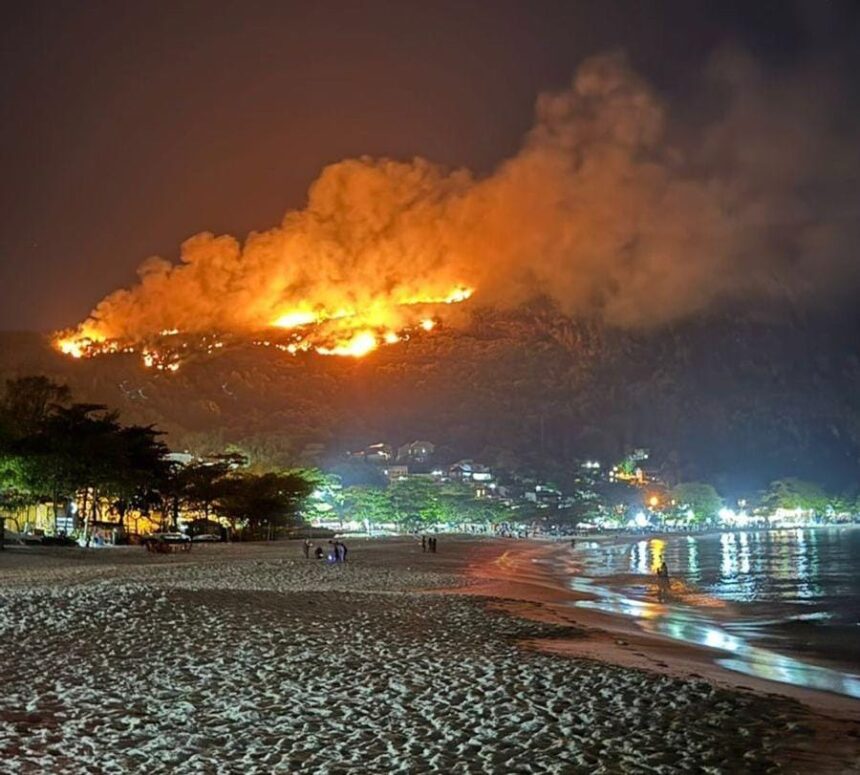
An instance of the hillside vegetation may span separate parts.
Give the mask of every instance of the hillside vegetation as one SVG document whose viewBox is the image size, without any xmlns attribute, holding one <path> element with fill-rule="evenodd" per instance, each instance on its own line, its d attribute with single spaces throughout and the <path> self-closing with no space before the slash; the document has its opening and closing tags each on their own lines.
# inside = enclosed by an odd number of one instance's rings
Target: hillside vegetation
<svg viewBox="0 0 860 775">
<path fill-rule="evenodd" d="M 430 335 L 381 349 L 360 360 L 287 353 L 235 339 L 217 352 L 192 354 L 174 374 L 144 368 L 137 355 L 121 354 L 76 361 L 57 354 L 43 335 L 23 333 L 0 333 L 0 376 L 40 373 L 69 384 L 78 398 L 119 407 L 124 421 L 160 426 L 173 447 L 204 453 L 236 444 L 255 457 L 276 464 L 325 463 L 352 449 L 382 439 L 396 444 L 422 437 L 434 441 L 448 457 L 469 456 L 494 465 L 562 476 L 573 460 L 585 456 L 611 460 L 633 447 L 649 447 L 653 463 L 670 480 L 706 478 L 728 488 L 757 487 L 778 476 L 798 475 L 843 488 L 856 481 L 860 456 L 860 368 L 855 321 L 837 321 L 823 315 L 803 319 L 745 314 L 694 320 L 656 331 L 626 332 L 563 316 L 543 304 L 506 314 L 485 310 L 476 312 L 467 328 L 441 328 Z"/>
</svg>

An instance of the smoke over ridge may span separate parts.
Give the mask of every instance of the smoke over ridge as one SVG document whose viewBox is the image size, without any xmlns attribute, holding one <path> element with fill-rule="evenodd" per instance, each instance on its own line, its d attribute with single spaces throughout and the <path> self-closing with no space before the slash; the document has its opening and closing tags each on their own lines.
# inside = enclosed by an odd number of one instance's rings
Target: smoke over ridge
<svg viewBox="0 0 860 775">
<path fill-rule="evenodd" d="M 746 57 L 735 52 L 716 58 L 703 87 L 722 95 L 714 120 L 674 124 L 664 101 L 618 54 L 585 60 L 567 89 L 538 97 L 535 123 L 517 153 L 484 178 L 463 170 L 450 171 L 421 158 L 408 162 L 362 157 L 328 165 L 310 188 L 306 208 L 288 212 L 279 227 L 250 235 L 242 246 L 234 237 L 201 233 L 184 242 L 179 264 L 152 257 L 140 266 L 138 283 L 101 301 L 77 333 L 94 338 L 136 341 L 164 330 L 259 330 L 286 315 L 355 319 L 359 325 L 394 327 L 414 323 L 418 303 L 442 301 L 457 289 L 473 289 L 477 304 L 515 305 L 537 294 L 549 295 L 566 312 L 597 315 L 620 327 L 655 325 L 707 309 L 726 300 L 754 301 L 778 295 L 815 300 L 857 285 L 855 247 L 860 236 L 860 199 L 857 195 L 858 154 L 851 126 L 839 125 L 838 96 L 819 88 L 814 71 L 770 80 Z"/>
</svg>

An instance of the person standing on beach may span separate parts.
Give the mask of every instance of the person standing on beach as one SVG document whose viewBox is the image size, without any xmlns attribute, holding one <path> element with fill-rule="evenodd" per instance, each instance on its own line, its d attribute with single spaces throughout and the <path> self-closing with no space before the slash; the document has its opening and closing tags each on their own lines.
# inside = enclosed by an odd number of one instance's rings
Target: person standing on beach
<svg viewBox="0 0 860 775">
<path fill-rule="evenodd" d="M 305 560 L 310 558 L 310 552 L 312 545 L 309 539 L 305 539 L 303 546 L 303 552 Z"/>
<path fill-rule="evenodd" d="M 430 549 L 432 553 L 436 553 L 437 547 L 437 538 L 438 537 L 434 536 L 430 538 Z"/>
<path fill-rule="evenodd" d="M 426 554 L 427 548 L 427 537 L 426 535 L 422 535 L 421 540 L 422 552 Z"/>
<path fill-rule="evenodd" d="M 657 570 L 658 596 L 658 601 L 662 603 L 668 599 L 668 594 L 670 587 L 670 582 L 668 568 L 665 560 L 663 560 Z"/>
</svg>

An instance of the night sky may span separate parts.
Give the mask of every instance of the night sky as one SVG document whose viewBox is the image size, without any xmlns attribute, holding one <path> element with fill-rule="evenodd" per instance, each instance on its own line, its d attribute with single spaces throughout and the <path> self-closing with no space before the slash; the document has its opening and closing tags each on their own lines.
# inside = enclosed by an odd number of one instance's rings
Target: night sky
<svg viewBox="0 0 860 775">
<path fill-rule="evenodd" d="M 2 228 L 0 232 L 0 329 L 51 329 L 77 323 L 105 293 L 133 281 L 135 267 L 150 254 L 174 258 L 181 240 L 203 229 L 240 235 L 278 223 L 286 209 L 302 206 L 307 187 L 324 164 L 363 154 L 408 158 L 418 154 L 443 164 L 485 172 L 514 151 L 533 120 L 533 104 L 540 90 L 563 87 L 585 56 L 619 48 L 679 112 L 701 113 L 696 84 L 715 52 L 725 47 L 743 49 L 774 74 L 807 61 L 834 77 L 848 102 L 857 99 L 860 5 L 855 3 L 721 2 L 482 2 L 387 3 L 63 2 L 4 3 L 2 26 Z"/>
</svg>

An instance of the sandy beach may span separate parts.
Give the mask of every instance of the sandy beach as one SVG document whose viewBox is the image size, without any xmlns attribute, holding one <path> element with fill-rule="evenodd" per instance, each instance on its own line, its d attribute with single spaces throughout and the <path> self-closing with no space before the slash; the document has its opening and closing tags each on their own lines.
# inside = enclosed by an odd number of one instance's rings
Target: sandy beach
<svg viewBox="0 0 860 775">
<path fill-rule="evenodd" d="M 191 553 L 155 557 L 136 547 L 106 550 L 11 549 L 0 553 L 0 681 L 0 772 L 19 773 L 293 773 L 629 773 L 857 772 L 860 753 L 860 726 L 852 713 L 858 703 L 814 692 L 795 693 L 736 677 L 744 691 L 688 651 L 625 638 L 579 610 L 563 618 L 554 607 L 551 584 L 528 570 L 540 544 L 442 538 L 437 555 L 425 554 L 414 540 L 350 541 L 349 563 L 335 566 L 302 558 L 299 543 L 197 546 Z"/>
</svg>

